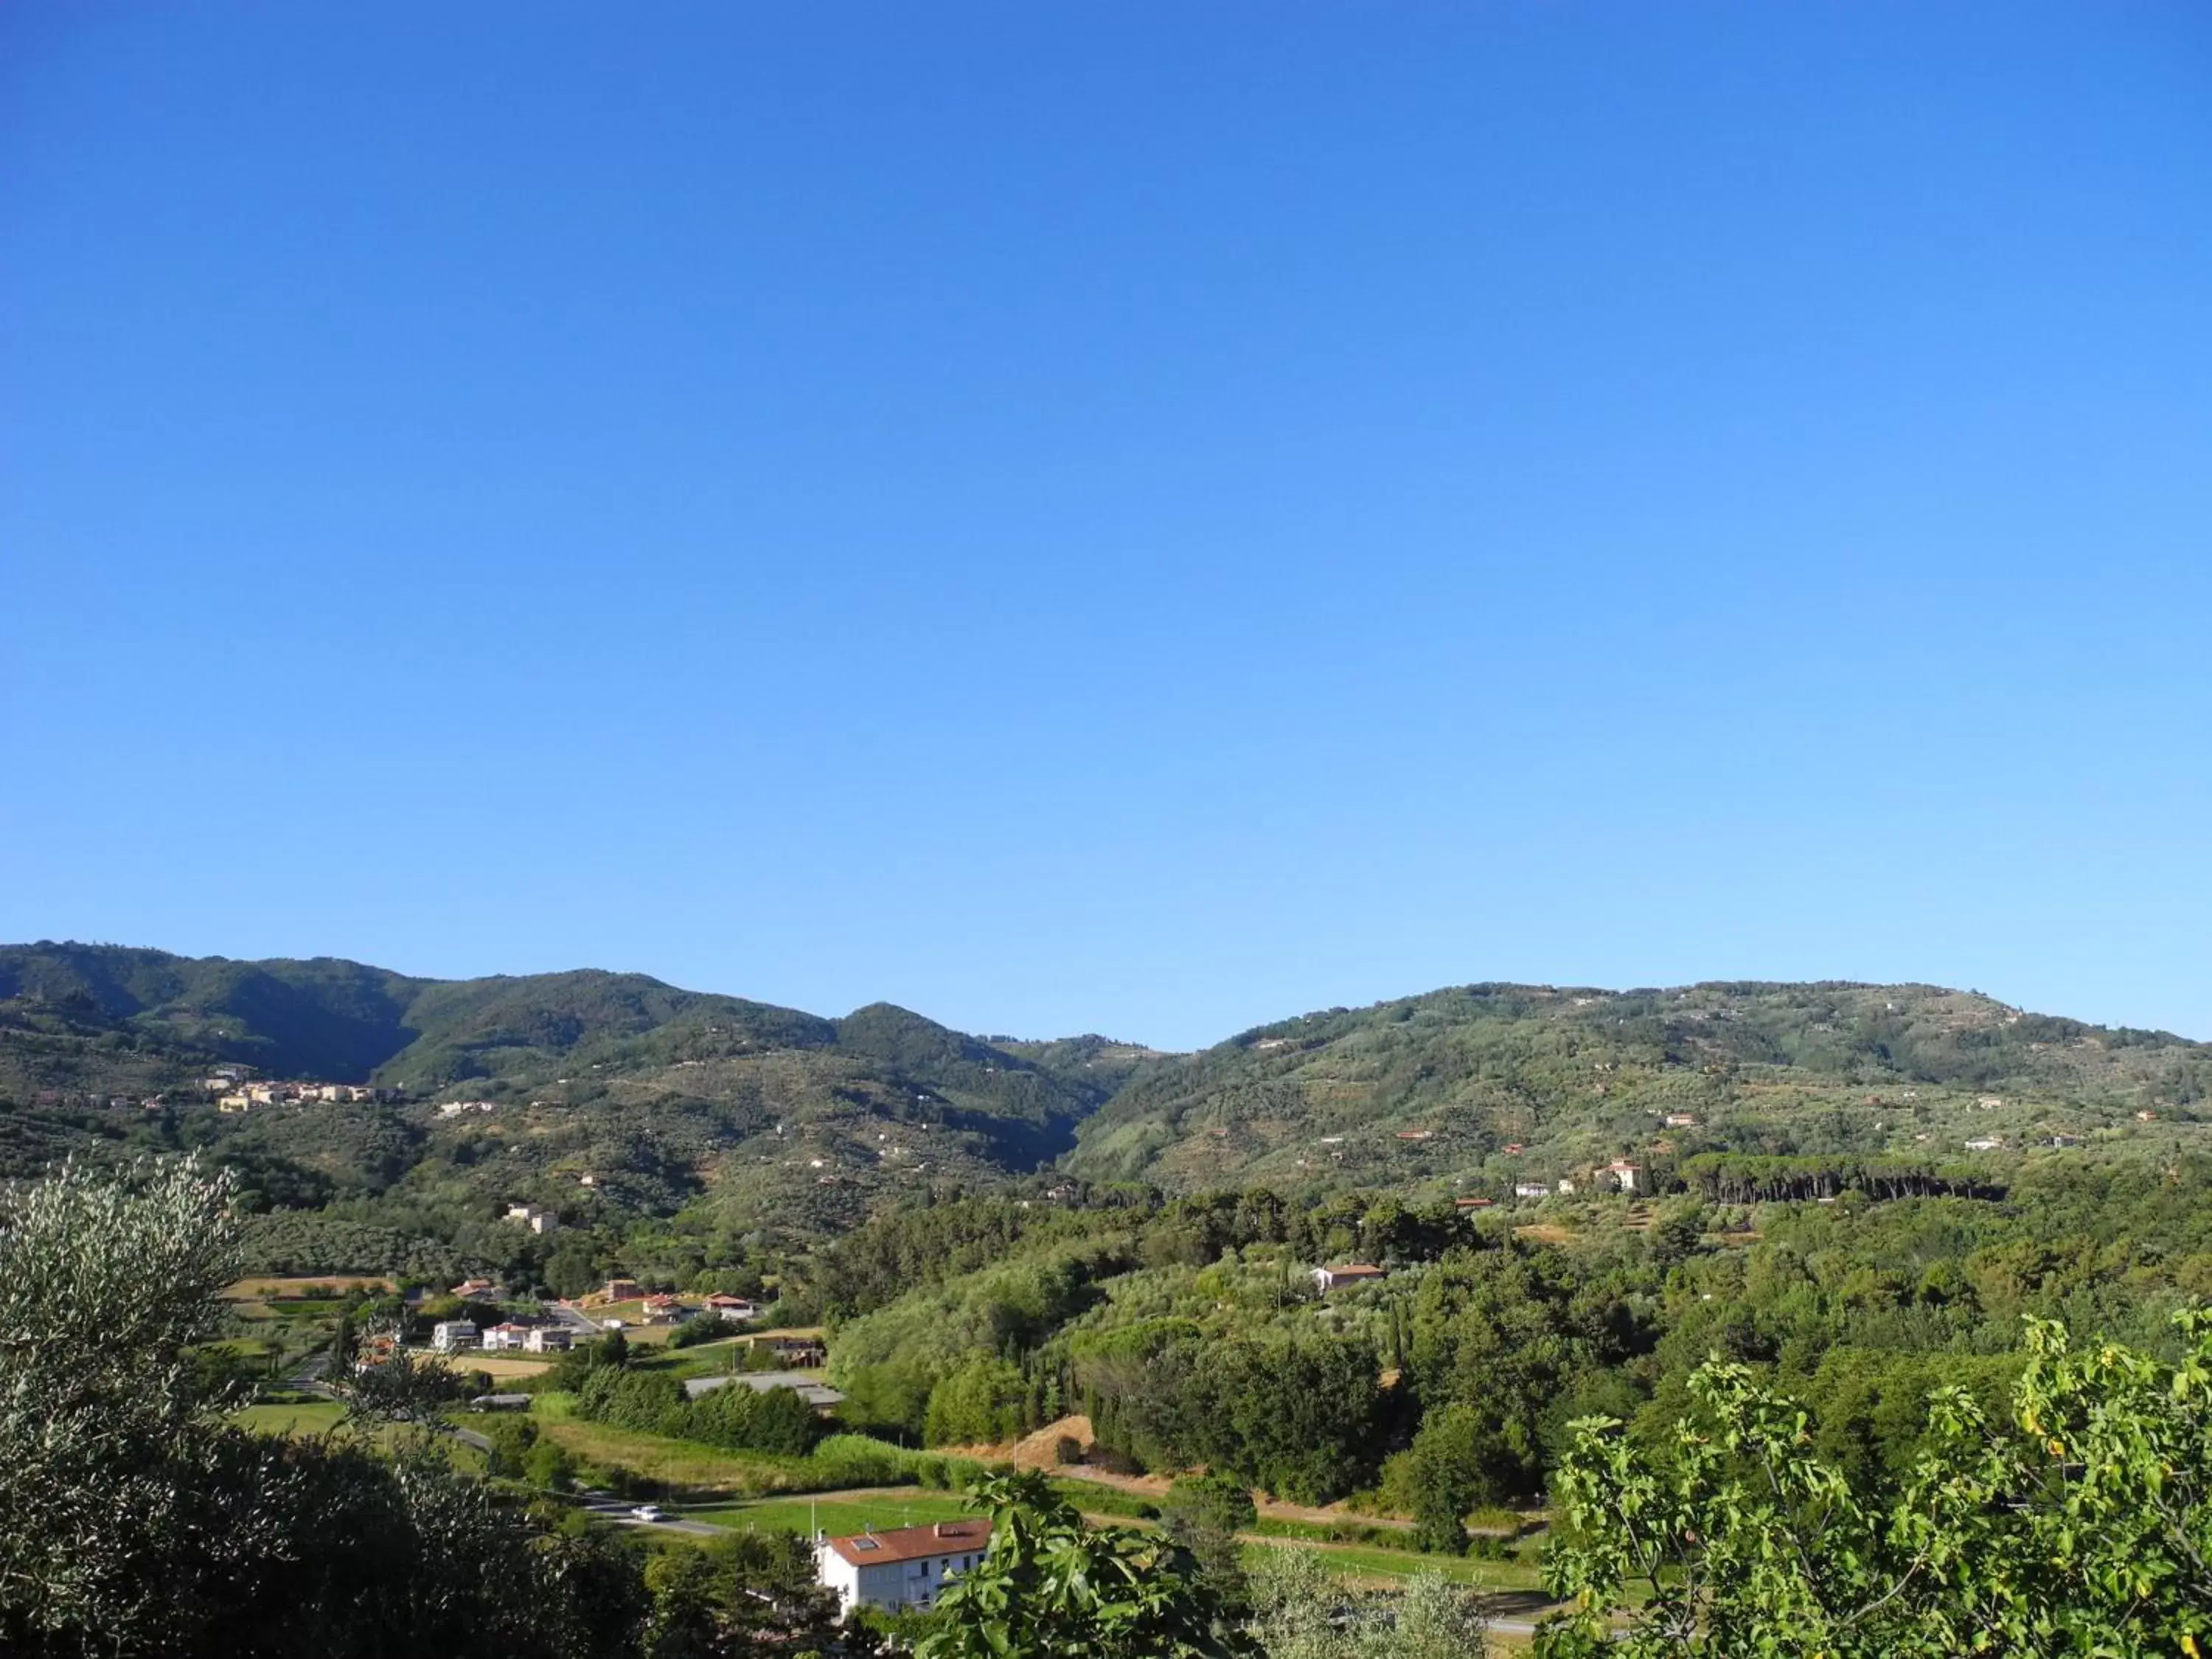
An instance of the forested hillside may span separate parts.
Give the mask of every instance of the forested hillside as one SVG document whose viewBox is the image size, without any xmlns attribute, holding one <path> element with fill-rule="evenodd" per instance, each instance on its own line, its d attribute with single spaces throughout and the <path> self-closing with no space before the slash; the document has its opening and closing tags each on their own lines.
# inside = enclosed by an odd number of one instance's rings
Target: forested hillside
<svg viewBox="0 0 2212 1659">
<path fill-rule="evenodd" d="M 2057 1136 L 2082 1138 L 2138 1123 L 2136 1113 L 2191 1117 L 2212 1097 L 2212 1048 L 2161 1033 L 2112 1030 L 2025 1012 L 1982 995 L 1921 986 L 1723 984 L 1630 993 L 1505 985 L 1462 987 L 1357 1010 L 1336 1009 L 1258 1028 L 1200 1054 L 1150 1063 L 1083 1127 L 1067 1168 L 1092 1180 L 1146 1180 L 1184 1191 L 1257 1177 L 1291 1188 L 1383 1184 L 1431 1192 L 1504 1190 L 1523 1180 L 1556 1181 L 1622 1158 L 1671 1169 L 1705 1153 L 1955 1162 L 1971 1140 L 1997 1140 L 2012 1148 Z"/>
<path fill-rule="evenodd" d="M 316 1271 L 507 1261 L 545 1283 L 572 1287 L 618 1262 L 683 1273 L 713 1260 L 774 1263 L 886 1211 L 1064 1175 L 1093 1194 L 1120 1182 L 1190 1193 L 1262 1182 L 1298 1203 L 1354 1191 L 1510 1202 L 1518 1189 L 1589 1184 L 1614 1160 L 1635 1163 L 1644 1193 L 1686 1188 L 1711 1200 L 2000 1193 L 2023 1155 L 2077 1146 L 2159 1157 L 2189 1149 L 2212 1100 L 2212 1048 L 2178 1038 L 2029 1014 L 1978 994 L 1915 986 L 1717 984 L 1638 993 L 1486 984 L 1282 1021 L 1188 1056 L 1093 1036 L 1045 1041 L 967 1036 L 884 1003 L 836 1018 L 599 970 L 441 982 L 334 959 L 244 963 L 101 945 L 0 946 L 0 1173 L 32 1174 L 72 1148 L 210 1148 L 240 1171 L 268 1264 Z M 217 1110 L 221 1072 L 246 1081 L 288 1078 L 374 1086 L 375 1098 L 299 1098 Z M 517 1235 L 502 1218 L 524 1203 L 556 1216 L 560 1236 Z"/>
<path fill-rule="evenodd" d="M 592 971 L 456 981 L 425 981 L 336 959 L 242 963 L 106 946 L 46 944 L 0 948 L 0 1146 L 13 1172 L 31 1173 L 74 1146 L 212 1146 L 246 1173 L 248 1200 L 283 1212 L 318 1212 L 354 1226 L 477 1248 L 501 1238 L 491 1225 L 510 1202 L 544 1205 L 572 1224 L 624 1229 L 636 1218 L 705 1203 L 720 1226 L 813 1237 L 855 1224 L 879 1203 L 943 1182 L 986 1183 L 1047 1164 L 1071 1143 L 1073 1123 L 1106 1098 L 1119 1074 L 1095 1073 L 1080 1050 L 1063 1066 L 1024 1057 L 880 1003 L 836 1020 L 741 999 L 684 991 L 644 976 Z M 253 1078 L 374 1085 L 382 1098 L 288 1101 L 220 1113 L 206 1082 L 222 1069 Z M 313 1228 L 293 1223 L 307 1265 L 382 1267 L 394 1261 L 327 1260 Z"/>
</svg>

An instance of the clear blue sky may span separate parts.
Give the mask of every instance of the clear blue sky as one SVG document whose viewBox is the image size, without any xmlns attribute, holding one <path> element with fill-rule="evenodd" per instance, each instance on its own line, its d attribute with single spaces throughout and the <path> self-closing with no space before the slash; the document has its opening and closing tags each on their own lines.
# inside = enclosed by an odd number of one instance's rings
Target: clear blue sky
<svg viewBox="0 0 2212 1659">
<path fill-rule="evenodd" d="M 1641 985 L 1711 977 L 1914 978 L 1972 986 L 2050 1012 L 2212 1033 L 2212 6 L 2173 3 L 1576 3 L 359 5 L 18 2 L 0 27 L 0 938 L 91 938 L 237 956 L 334 953 L 441 975 L 604 965 L 833 1012 L 883 997 L 969 1029 L 1200 1043 L 1283 1014 L 1486 978 Z"/>
</svg>

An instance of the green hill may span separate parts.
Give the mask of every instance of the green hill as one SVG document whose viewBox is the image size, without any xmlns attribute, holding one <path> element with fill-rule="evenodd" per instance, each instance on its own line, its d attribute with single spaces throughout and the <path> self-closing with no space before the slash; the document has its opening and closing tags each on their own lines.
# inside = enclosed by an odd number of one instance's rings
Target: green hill
<svg viewBox="0 0 2212 1659">
<path fill-rule="evenodd" d="M 884 1004 L 835 1020 L 733 997 L 687 992 L 645 976 L 592 971 L 441 982 L 331 959 L 242 963 L 94 945 L 0 946 L 0 1154 L 15 1171 L 39 1167 L 78 1139 L 205 1143 L 256 1165 L 260 1189 L 311 1203 L 399 1187 L 445 1206 L 538 1201 L 586 1220 L 612 1210 L 665 1212 L 711 1191 L 740 1226 L 766 1222 L 809 1231 L 852 1224 L 886 1197 L 943 1182 L 989 1182 L 1048 1163 L 1071 1146 L 1073 1125 L 1111 1093 L 1111 1082 L 1019 1056 Z M 225 1065 L 261 1078 L 376 1085 L 396 1099 L 289 1102 L 219 1115 L 201 1081 Z"/>
<path fill-rule="evenodd" d="M 1909 985 L 1722 983 L 1629 992 L 1491 984 L 1448 989 L 1358 1010 L 1333 1009 L 1255 1029 L 1201 1053 L 1149 1064 L 1083 1126 L 1066 1169 L 1090 1180 L 1144 1180 L 1184 1190 L 1263 1179 L 1288 1188 L 1377 1185 L 1495 1195 L 1522 1181 L 1570 1179 L 1615 1158 L 1680 1163 L 1702 1153 L 1957 1160 L 1969 1139 L 2027 1140 L 2109 1132 L 2138 1111 L 2191 1114 L 2212 1095 L 2212 1048 L 2160 1033 L 2111 1030 L 2027 1013 L 1977 994 Z"/>
<path fill-rule="evenodd" d="M 1705 1178 L 1755 1187 L 1768 1160 L 1877 1159 L 1886 1169 L 1986 1170 L 1978 1142 L 2021 1150 L 2057 1138 L 2162 1142 L 2212 1111 L 2212 1046 L 2027 1013 L 1982 995 L 1923 986 L 1725 983 L 1637 992 L 1483 984 L 1274 1023 L 1195 1054 L 1173 1055 L 1094 1036 L 1042 1042 L 975 1036 L 883 1003 L 835 1018 L 604 971 L 435 981 L 339 960 L 236 962 L 106 945 L 0 946 L 0 1175 L 33 1172 L 73 1146 L 206 1146 L 247 1168 L 258 1203 L 293 1212 L 317 1209 L 412 1235 L 463 1240 L 520 1201 L 552 1208 L 567 1225 L 615 1232 L 679 1212 L 689 1235 L 817 1239 L 899 1204 L 996 1185 L 1049 1166 L 1090 1182 L 1139 1181 L 1188 1192 L 1262 1182 L 1295 1194 L 1367 1187 L 1424 1198 L 1511 1195 L 1517 1184 L 1582 1180 L 1615 1158 L 1639 1162 L 1655 1180 Z M 202 1083 L 223 1066 L 258 1077 L 376 1085 L 384 1099 L 286 1102 L 221 1115 Z"/>
</svg>

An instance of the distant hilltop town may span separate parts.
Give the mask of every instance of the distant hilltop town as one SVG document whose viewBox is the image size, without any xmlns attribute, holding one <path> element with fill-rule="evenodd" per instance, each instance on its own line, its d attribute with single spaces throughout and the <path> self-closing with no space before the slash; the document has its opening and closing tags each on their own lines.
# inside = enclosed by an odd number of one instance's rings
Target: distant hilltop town
<svg viewBox="0 0 2212 1659">
<path fill-rule="evenodd" d="M 218 1067 L 193 1084 L 144 1096 L 85 1093 L 49 1089 L 34 1092 L 31 1103 L 41 1107 L 106 1107 L 110 1109 L 155 1110 L 212 1103 L 222 1114 L 239 1114 L 261 1108 L 317 1102 L 338 1103 L 386 1103 L 404 1100 L 404 1090 L 308 1079 L 252 1080 L 242 1067 Z"/>
</svg>

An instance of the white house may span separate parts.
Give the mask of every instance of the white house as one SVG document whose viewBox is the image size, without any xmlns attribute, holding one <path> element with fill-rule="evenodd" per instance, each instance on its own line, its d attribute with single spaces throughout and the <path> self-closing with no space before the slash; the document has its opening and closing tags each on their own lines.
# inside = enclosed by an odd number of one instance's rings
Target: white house
<svg viewBox="0 0 2212 1659">
<path fill-rule="evenodd" d="M 1324 1293 L 1339 1285 L 1356 1284 L 1381 1279 L 1386 1276 L 1386 1268 L 1370 1265 L 1338 1265 L 1316 1267 L 1311 1271 L 1317 1289 Z"/>
<path fill-rule="evenodd" d="M 1634 1194 L 1643 1189 L 1644 1173 L 1643 1166 L 1633 1162 L 1617 1160 L 1606 1167 L 1601 1173 L 1601 1178 L 1622 1192 Z"/>
<path fill-rule="evenodd" d="M 562 1326 L 539 1326 L 531 1329 L 524 1340 L 523 1346 L 526 1352 L 541 1353 L 547 1352 L 564 1352 L 571 1350 L 573 1340 L 571 1330 Z"/>
<path fill-rule="evenodd" d="M 474 1322 L 466 1319 L 438 1322 L 433 1328 L 433 1348 L 441 1352 L 453 1352 L 477 1346 L 480 1338 L 479 1329 Z"/>
<path fill-rule="evenodd" d="M 556 1231 L 558 1225 L 557 1218 L 554 1212 L 538 1206 L 526 1204 L 509 1204 L 506 1218 L 508 1222 L 526 1227 L 534 1233 L 544 1235 Z"/>
<path fill-rule="evenodd" d="M 946 1583 L 981 1560 L 989 1546 L 992 1522 L 975 1518 L 848 1536 L 817 1539 L 817 1580 L 837 1595 L 842 1618 L 860 1605 L 890 1610 L 930 1607 Z"/>
<path fill-rule="evenodd" d="M 1524 1199 L 1541 1199 L 1551 1195 L 1550 1187 L 1540 1182 L 1523 1182 L 1515 1184 L 1514 1192 L 1516 1198 Z"/>
<path fill-rule="evenodd" d="M 506 1322 L 483 1333 L 482 1346 L 488 1351 L 520 1350 L 525 1347 L 528 1339 L 532 1333 L 531 1328 L 516 1322 Z"/>
</svg>

